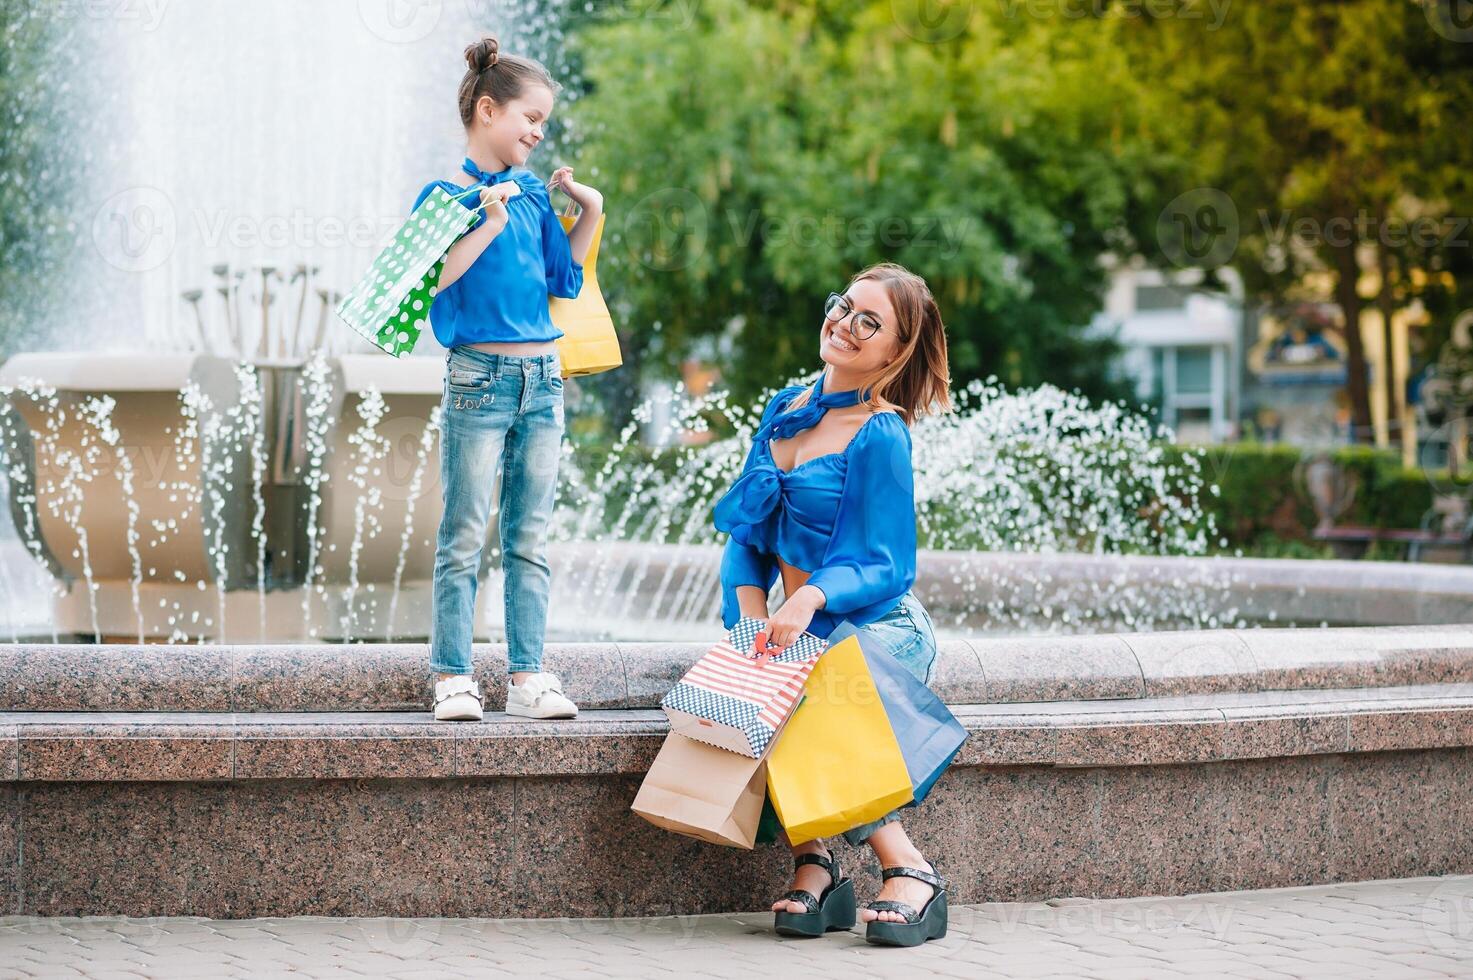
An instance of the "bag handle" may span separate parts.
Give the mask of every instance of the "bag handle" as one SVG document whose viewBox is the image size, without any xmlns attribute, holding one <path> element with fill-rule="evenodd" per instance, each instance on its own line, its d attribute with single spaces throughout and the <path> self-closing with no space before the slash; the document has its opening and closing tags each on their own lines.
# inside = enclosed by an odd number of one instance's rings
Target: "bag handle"
<svg viewBox="0 0 1473 980">
<path fill-rule="evenodd" d="M 774 655 L 769 648 L 767 632 L 765 628 L 756 634 L 753 645 L 757 665 L 760 669 L 773 659 Z M 816 662 L 821 653 L 817 656 L 804 658 L 804 662 L 811 661 Z M 783 647 L 776 655 L 780 655 L 789 648 Z"/>
<path fill-rule="evenodd" d="M 468 196 L 473 193 L 477 193 L 489 186 L 481 182 L 477 182 L 464 192 L 454 196 L 451 199 L 458 202 L 463 198 Z M 466 208 L 473 213 L 483 211 L 486 206 L 485 202 L 481 202 L 474 207 Z"/>
<path fill-rule="evenodd" d="M 463 198 L 467 197 L 473 193 L 477 193 L 489 186 L 480 181 L 470 186 L 465 192 L 451 196 L 450 200 L 458 202 Z M 482 210 L 487 206 L 484 202 L 478 204 L 474 207 L 466 209 L 474 213 Z"/>
<path fill-rule="evenodd" d="M 478 182 L 469 187 L 465 192 L 451 196 L 451 200 L 459 202 L 463 198 L 467 197 L 489 185 Z M 576 203 L 570 197 L 561 214 L 565 217 L 575 217 Z M 476 211 L 482 210 L 486 205 L 480 204 L 467 210 Z M 577 213 L 581 214 L 582 209 L 578 208 Z"/>
</svg>

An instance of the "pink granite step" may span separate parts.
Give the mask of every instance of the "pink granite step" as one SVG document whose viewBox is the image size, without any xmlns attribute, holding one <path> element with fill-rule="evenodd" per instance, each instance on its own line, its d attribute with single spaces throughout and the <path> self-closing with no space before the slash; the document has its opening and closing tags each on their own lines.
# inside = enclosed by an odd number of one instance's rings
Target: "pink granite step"
<svg viewBox="0 0 1473 980">
<path fill-rule="evenodd" d="M 437 723 L 425 712 L 296 713 L 292 712 L 0 712 L 0 781 L 175 781 L 257 779 L 422 778 L 637 774 L 646 771 L 668 728 L 662 711 L 643 709 L 584 710 L 575 721 L 535 722 L 493 713 L 480 723 Z M 1473 746 L 1473 683 L 1397 687 L 1201 695 L 1091 702 L 1069 701 L 953 706 L 971 734 L 957 760 L 958 766 L 1105 766 L 1192 763 L 1336 753 Z"/>
<path fill-rule="evenodd" d="M 1473 625 L 1308 630 L 1264 629 L 974 639 L 942 641 L 931 685 L 947 703 L 967 704 L 1136 698 L 1214 692 L 1349 688 L 1473 682 Z M 418 644 L 287 645 L 283 646 L 45 645 L 0 645 L 0 711 L 410 711 L 429 706 L 431 687 L 427 646 Z M 545 667 L 561 676 L 567 691 L 581 706 L 594 710 L 652 708 L 706 647 L 699 643 L 552 643 L 546 647 Z M 504 706 L 505 645 L 476 644 L 475 668 L 492 709 Z"/>
</svg>

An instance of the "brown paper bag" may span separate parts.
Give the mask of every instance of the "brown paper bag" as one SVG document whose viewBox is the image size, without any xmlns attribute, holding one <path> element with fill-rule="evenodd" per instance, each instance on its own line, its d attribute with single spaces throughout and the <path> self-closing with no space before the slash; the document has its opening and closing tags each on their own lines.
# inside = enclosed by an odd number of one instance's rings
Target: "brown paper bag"
<svg viewBox="0 0 1473 980">
<path fill-rule="evenodd" d="M 766 791 L 765 762 L 699 742 L 674 732 L 669 734 L 643 782 L 631 807 L 639 816 L 667 830 L 725 846 L 752 849 Z"/>
</svg>

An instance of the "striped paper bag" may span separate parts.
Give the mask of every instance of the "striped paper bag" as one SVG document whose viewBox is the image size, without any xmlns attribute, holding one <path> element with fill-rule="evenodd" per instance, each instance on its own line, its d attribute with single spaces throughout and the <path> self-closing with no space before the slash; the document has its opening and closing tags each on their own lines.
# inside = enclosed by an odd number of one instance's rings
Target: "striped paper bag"
<svg viewBox="0 0 1473 980">
<path fill-rule="evenodd" d="M 776 656 L 760 656 L 752 649 L 757 634 L 767 628 L 764 621 L 745 617 L 737 622 L 726 639 L 714 644 L 660 701 L 675 733 L 755 759 L 762 759 L 796 706 L 805 683 L 826 646 L 825 640 L 805 632 Z"/>
</svg>

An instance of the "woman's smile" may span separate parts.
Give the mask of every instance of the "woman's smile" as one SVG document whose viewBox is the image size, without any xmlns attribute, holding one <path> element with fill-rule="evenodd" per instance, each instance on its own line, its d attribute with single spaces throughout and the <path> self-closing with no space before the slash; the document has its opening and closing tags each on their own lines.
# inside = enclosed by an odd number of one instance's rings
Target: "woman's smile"
<svg viewBox="0 0 1473 980">
<path fill-rule="evenodd" d="M 830 346 L 841 352 L 848 354 L 857 353 L 860 349 L 851 342 L 841 338 L 839 331 L 830 326 L 826 328 L 828 332 L 827 342 Z"/>
</svg>

